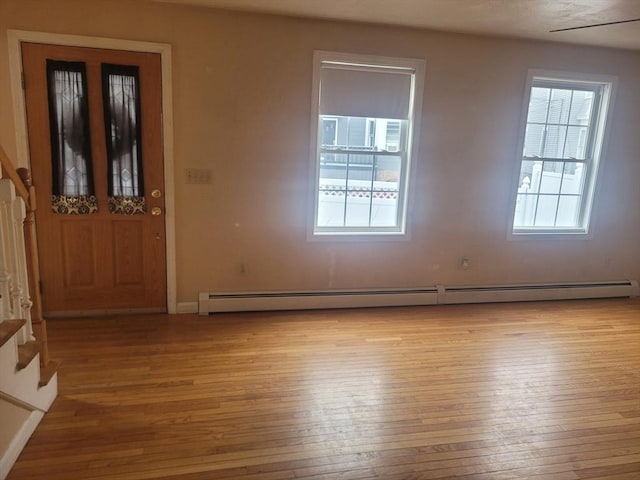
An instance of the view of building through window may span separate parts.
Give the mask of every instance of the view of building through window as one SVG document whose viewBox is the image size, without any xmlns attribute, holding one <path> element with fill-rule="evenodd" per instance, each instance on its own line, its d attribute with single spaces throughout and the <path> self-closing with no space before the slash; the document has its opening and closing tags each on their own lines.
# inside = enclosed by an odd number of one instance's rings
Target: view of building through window
<svg viewBox="0 0 640 480">
<path fill-rule="evenodd" d="M 413 129 L 413 122 L 421 110 L 421 93 L 424 71 L 424 61 L 418 60 L 316 51 L 315 56 L 314 91 L 316 106 L 312 121 L 317 127 L 314 149 L 315 189 L 313 234 L 405 234 L 407 189 L 410 181 L 411 143 L 417 138 L 417 131 Z"/>
<path fill-rule="evenodd" d="M 533 78 L 524 134 L 523 151 L 514 218 L 514 231 L 541 230 L 586 230 L 590 196 L 599 153 L 598 148 L 603 134 L 600 118 L 604 115 L 603 96 L 608 90 L 608 84 L 588 82 Z"/>
<path fill-rule="evenodd" d="M 318 225 L 328 226 L 394 226 L 396 221 L 399 186 L 398 183 L 401 172 L 400 143 L 401 120 L 380 119 L 356 117 L 337 117 L 322 115 L 321 119 L 322 131 L 322 143 L 320 151 L 320 179 L 318 205 Z"/>
</svg>

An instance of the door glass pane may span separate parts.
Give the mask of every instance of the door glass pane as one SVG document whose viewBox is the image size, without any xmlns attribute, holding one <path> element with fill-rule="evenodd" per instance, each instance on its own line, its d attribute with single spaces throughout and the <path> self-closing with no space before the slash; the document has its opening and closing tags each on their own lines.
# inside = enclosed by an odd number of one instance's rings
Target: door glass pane
<svg viewBox="0 0 640 480">
<path fill-rule="evenodd" d="M 138 67 L 102 64 L 103 95 L 107 151 L 109 208 L 112 213 L 127 214 L 144 214 L 145 208 L 141 139 L 139 82 Z"/>
<path fill-rule="evenodd" d="M 97 211 L 97 203 L 95 195 L 92 172 L 91 142 L 89 125 L 86 74 L 86 68 L 84 62 L 68 62 L 47 60 L 47 83 L 49 110 L 52 169 L 52 209 L 55 213 L 74 214 L 93 213 Z"/>
</svg>

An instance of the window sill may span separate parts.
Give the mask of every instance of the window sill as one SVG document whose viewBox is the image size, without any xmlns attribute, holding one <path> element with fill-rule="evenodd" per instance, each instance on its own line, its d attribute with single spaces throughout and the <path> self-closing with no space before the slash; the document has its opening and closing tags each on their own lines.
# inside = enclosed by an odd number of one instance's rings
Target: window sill
<svg viewBox="0 0 640 480">
<path fill-rule="evenodd" d="M 538 239 L 588 239 L 592 237 L 592 235 L 586 228 L 566 229 L 556 229 L 552 230 L 548 229 L 538 229 L 532 228 L 530 229 L 515 229 L 510 232 L 509 239 L 515 240 Z"/>
<path fill-rule="evenodd" d="M 322 242 L 329 241 L 365 242 L 376 241 L 405 241 L 409 239 L 408 232 L 378 231 L 365 232 L 359 231 L 347 231 L 343 232 L 335 231 L 311 231 L 308 235 L 308 240 L 313 242 L 316 241 Z"/>
</svg>

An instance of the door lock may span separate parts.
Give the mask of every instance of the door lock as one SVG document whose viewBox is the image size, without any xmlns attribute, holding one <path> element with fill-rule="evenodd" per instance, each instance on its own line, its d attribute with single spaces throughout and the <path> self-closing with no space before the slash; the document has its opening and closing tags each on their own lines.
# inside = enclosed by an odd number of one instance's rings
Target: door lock
<svg viewBox="0 0 640 480">
<path fill-rule="evenodd" d="M 154 216 L 158 216 L 162 214 L 162 209 L 159 207 L 153 207 L 151 210 L 151 214 Z"/>
</svg>

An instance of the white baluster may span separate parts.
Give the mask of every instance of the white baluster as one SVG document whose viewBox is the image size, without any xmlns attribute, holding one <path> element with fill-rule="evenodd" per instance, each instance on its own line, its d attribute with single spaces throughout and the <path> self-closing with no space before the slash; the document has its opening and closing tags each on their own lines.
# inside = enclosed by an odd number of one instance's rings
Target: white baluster
<svg viewBox="0 0 640 480">
<path fill-rule="evenodd" d="M 27 322 L 18 336 L 19 343 L 23 343 L 34 338 L 30 315 L 32 303 L 29 297 L 28 288 L 28 277 L 24 237 L 23 224 L 26 213 L 26 207 L 22 199 L 16 196 L 13 184 L 7 179 L 0 179 L 0 225 L 2 231 L 0 237 L 0 290 L 3 319 L 24 318 Z"/>
<path fill-rule="evenodd" d="M 0 179 L 0 296 L 0 305 L 2 313 L 0 321 L 13 318 L 11 308 L 11 272 L 9 263 L 11 254 L 9 243 L 9 237 L 12 233 L 10 214 L 10 206 L 15 196 L 12 184 L 8 179 Z"/>
</svg>

